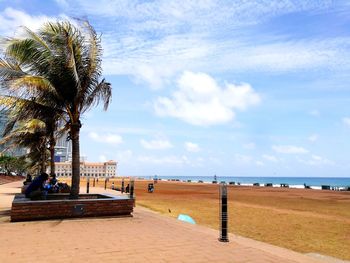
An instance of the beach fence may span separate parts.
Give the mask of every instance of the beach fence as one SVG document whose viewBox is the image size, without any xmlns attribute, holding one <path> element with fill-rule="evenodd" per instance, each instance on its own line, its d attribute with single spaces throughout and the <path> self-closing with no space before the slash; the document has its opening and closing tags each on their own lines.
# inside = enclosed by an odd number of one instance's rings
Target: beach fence
<svg viewBox="0 0 350 263">
<path fill-rule="evenodd" d="M 221 183 L 220 186 L 219 194 L 220 204 L 220 234 L 219 241 L 222 242 L 229 242 L 228 235 L 228 202 L 227 187 L 226 183 Z"/>
</svg>

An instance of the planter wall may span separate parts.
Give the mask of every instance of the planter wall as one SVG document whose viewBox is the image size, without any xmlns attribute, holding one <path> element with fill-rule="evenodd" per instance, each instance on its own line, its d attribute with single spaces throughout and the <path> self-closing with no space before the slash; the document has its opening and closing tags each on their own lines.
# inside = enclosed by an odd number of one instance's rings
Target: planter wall
<svg viewBox="0 0 350 263">
<path fill-rule="evenodd" d="M 85 217 L 116 216 L 131 216 L 133 209 L 135 200 L 131 199 L 127 196 L 116 196 L 105 194 L 81 194 L 77 200 L 69 200 L 69 194 L 52 194 L 48 195 L 48 200 L 41 200 L 33 201 L 27 198 L 22 194 L 16 194 L 11 209 L 11 222 L 52 219 L 76 218 Z"/>
</svg>

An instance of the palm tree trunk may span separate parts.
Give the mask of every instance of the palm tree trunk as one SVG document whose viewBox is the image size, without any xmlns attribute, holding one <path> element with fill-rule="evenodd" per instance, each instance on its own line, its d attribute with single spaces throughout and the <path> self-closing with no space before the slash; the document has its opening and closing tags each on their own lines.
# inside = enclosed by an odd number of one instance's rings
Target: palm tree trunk
<svg viewBox="0 0 350 263">
<path fill-rule="evenodd" d="M 55 175 L 55 143 L 56 145 L 55 139 L 53 135 L 51 135 L 50 138 L 50 175 L 53 176 Z"/>
<path fill-rule="evenodd" d="M 46 171 L 46 150 L 47 150 L 45 146 L 43 150 L 42 152 L 43 152 L 41 156 L 41 162 L 40 169 L 40 173 L 45 173 Z"/>
<path fill-rule="evenodd" d="M 70 129 L 71 133 L 72 147 L 72 182 L 70 196 L 71 199 L 78 199 L 79 194 L 80 182 L 80 143 L 79 139 L 80 131 L 80 123 L 78 124 L 72 124 Z"/>
</svg>

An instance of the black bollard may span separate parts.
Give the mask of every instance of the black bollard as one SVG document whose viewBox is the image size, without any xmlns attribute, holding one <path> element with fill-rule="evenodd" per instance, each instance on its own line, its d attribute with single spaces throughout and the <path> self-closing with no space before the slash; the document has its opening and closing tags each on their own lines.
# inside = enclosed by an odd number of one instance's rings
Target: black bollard
<svg viewBox="0 0 350 263">
<path fill-rule="evenodd" d="M 132 179 L 134 178 L 130 179 L 130 185 L 129 194 L 129 198 L 132 199 L 134 198 L 134 179 Z"/>
<path fill-rule="evenodd" d="M 107 179 L 106 177 L 105 182 L 104 188 L 106 191 L 107 185 Z"/>
<path fill-rule="evenodd" d="M 124 178 L 122 178 L 121 187 L 121 193 L 125 192 L 124 191 Z"/>
<path fill-rule="evenodd" d="M 88 176 L 87 180 L 87 184 L 86 193 L 89 193 L 89 183 L 90 179 Z"/>
<path fill-rule="evenodd" d="M 220 220 L 221 224 L 220 229 L 220 236 L 219 241 L 222 242 L 229 242 L 228 235 L 228 207 L 227 198 L 228 200 L 227 193 L 227 187 L 226 183 L 221 183 L 220 186 Z"/>
</svg>

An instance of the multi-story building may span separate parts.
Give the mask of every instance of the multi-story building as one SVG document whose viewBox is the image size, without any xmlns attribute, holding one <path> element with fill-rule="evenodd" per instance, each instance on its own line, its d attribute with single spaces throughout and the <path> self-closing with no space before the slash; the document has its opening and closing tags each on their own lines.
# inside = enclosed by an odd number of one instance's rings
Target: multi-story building
<svg viewBox="0 0 350 263">
<path fill-rule="evenodd" d="M 100 177 L 115 177 L 117 174 L 117 162 L 112 160 L 105 162 L 80 162 L 80 170 L 81 176 Z M 72 162 L 69 161 L 65 162 L 55 162 L 56 175 L 59 176 L 71 176 L 72 174 L 72 168 L 71 163 Z"/>
<path fill-rule="evenodd" d="M 7 115 L 3 112 L 5 111 L 0 111 L 0 141 L 2 138 L 3 130 L 4 130 L 7 120 Z M 5 145 L 0 144 L 0 155 L 1 155 L 5 147 L 3 146 Z"/>
<path fill-rule="evenodd" d="M 2 136 L 7 120 L 7 115 L 3 110 L 1 111 L 0 112 L 0 138 L 1 140 Z M 0 145 L 0 153 L 4 148 L 4 146 L 2 145 Z"/>
<path fill-rule="evenodd" d="M 71 160 L 72 148 L 71 140 L 69 140 L 67 139 L 68 135 L 66 132 L 64 135 L 58 138 L 57 139 L 55 149 L 55 162 L 64 162 L 69 161 Z"/>
<path fill-rule="evenodd" d="M 18 148 L 16 148 L 6 149 L 6 145 L 0 144 L 0 155 L 3 154 L 14 156 L 21 156 L 26 154 L 26 150 L 23 148 L 16 147 Z M 5 110 L 0 110 L 0 140 L 4 137 L 2 137 L 7 121 L 8 123 L 8 112 Z"/>
</svg>

